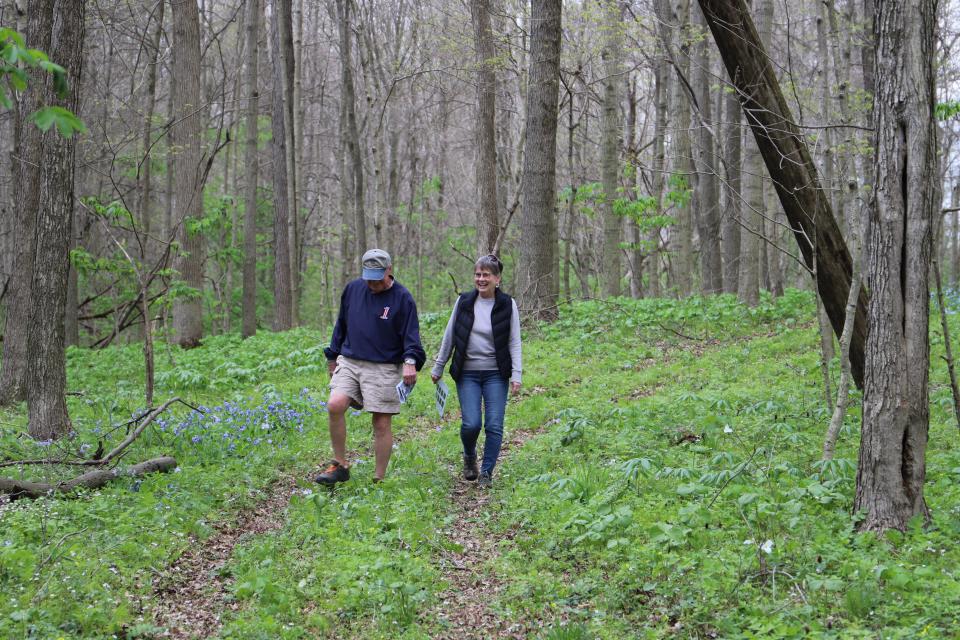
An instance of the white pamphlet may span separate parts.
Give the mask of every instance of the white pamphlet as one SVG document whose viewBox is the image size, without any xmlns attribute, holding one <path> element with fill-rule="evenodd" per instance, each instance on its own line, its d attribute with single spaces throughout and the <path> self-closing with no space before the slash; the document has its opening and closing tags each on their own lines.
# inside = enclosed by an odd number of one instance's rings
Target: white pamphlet
<svg viewBox="0 0 960 640">
<path fill-rule="evenodd" d="M 445 404 L 448 396 L 449 390 L 446 384 L 441 379 L 436 386 L 436 407 L 441 420 L 443 417 L 445 408 Z"/>
<path fill-rule="evenodd" d="M 396 390 L 398 398 L 400 403 L 404 403 L 414 388 L 414 386 L 405 384 L 402 379 L 396 386 Z"/>
</svg>

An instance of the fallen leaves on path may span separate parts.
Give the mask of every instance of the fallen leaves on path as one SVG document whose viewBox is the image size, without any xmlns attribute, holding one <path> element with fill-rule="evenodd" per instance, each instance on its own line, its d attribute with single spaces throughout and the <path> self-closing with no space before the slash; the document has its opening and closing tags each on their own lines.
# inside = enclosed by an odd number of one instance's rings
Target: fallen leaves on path
<svg viewBox="0 0 960 640">
<path fill-rule="evenodd" d="M 499 553 L 498 538 L 492 535 L 488 522 L 495 515 L 488 509 L 493 496 L 490 491 L 477 487 L 476 483 L 459 480 L 452 488 L 450 494 L 455 519 L 443 532 L 449 541 L 436 563 L 449 587 L 438 595 L 438 604 L 421 614 L 422 624 L 441 628 L 430 636 L 435 640 L 468 640 L 484 638 L 511 639 L 526 639 L 533 630 L 542 628 L 542 620 L 510 621 L 503 619 L 491 604 L 499 598 L 508 584 L 493 569 Z M 530 438 L 538 434 L 539 431 L 516 431 L 504 442 L 499 463 L 503 462 L 512 449 L 520 447 Z M 449 465 L 450 473 L 459 476 L 461 472 L 460 465 Z"/>
<path fill-rule="evenodd" d="M 282 526 L 287 506 L 296 487 L 294 477 L 286 476 L 268 488 L 266 497 L 253 508 L 239 513 L 237 522 L 218 523 L 213 534 L 207 539 L 191 546 L 164 572 L 155 590 L 156 602 L 154 609 L 155 624 L 166 629 L 160 637 L 178 639 L 203 638 L 217 635 L 221 626 L 223 608 L 237 609 L 239 605 L 234 602 L 224 602 L 229 580 L 221 574 L 221 570 L 232 554 L 234 549 L 245 537 L 259 535 L 278 529 Z"/>
</svg>

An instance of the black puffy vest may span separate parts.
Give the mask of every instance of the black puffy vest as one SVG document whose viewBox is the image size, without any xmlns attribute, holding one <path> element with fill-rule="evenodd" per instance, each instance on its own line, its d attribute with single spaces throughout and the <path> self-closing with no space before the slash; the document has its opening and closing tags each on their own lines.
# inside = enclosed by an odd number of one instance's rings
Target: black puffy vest
<svg viewBox="0 0 960 640">
<path fill-rule="evenodd" d="M 491 322 L 498 370 L 502 377 L 509 379 L 512 373 L 512 360 L 509 347 L 513 305 L 511 296 L 497 289 L 495 293 L 495 301 L 491 316 Z M 450 371 L 451 377 L 459 382 L 463 369 L 469 337 L 474 323 L 474 305 L 479 294 L 477 290 L 460 294 L 453 331 L 453 345 L 454 349 Z"/>
</svg>

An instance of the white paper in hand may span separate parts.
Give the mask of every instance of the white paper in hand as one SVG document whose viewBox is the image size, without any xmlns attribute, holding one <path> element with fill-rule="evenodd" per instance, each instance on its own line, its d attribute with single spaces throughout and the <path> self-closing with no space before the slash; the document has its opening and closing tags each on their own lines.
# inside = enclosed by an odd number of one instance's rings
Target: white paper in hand
<svg viewBox="0 0 960 640">
<path fill-rule="evenodd" d="M 396 390 L 398 398 L 400 403 L 404 403 L 412 391 L 414 387 L 413 385 L 407 385 L 401 380 L 396 386 Z"/>
<path fill-rule="evenodd" d="M 441 419 L 443 418 L 445 407 L 445 405 L 449 391 L 447 386 L 441 379 L 436 386 L 436 408 Z"/>
</svg>

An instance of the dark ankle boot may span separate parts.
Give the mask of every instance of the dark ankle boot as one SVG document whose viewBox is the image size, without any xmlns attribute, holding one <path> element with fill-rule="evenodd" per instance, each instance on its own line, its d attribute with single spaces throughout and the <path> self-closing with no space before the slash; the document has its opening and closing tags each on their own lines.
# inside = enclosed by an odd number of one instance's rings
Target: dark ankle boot
<svg viewBox="0 0 960 640">
<path fill-rule="evenodd" d="M 478 471 L 477 456 L 465 456 L 463 458 L 464 469 L 463 470 L 463 476 L 466 481 L 476 481 L 478 477 Z"/>
</svg>

